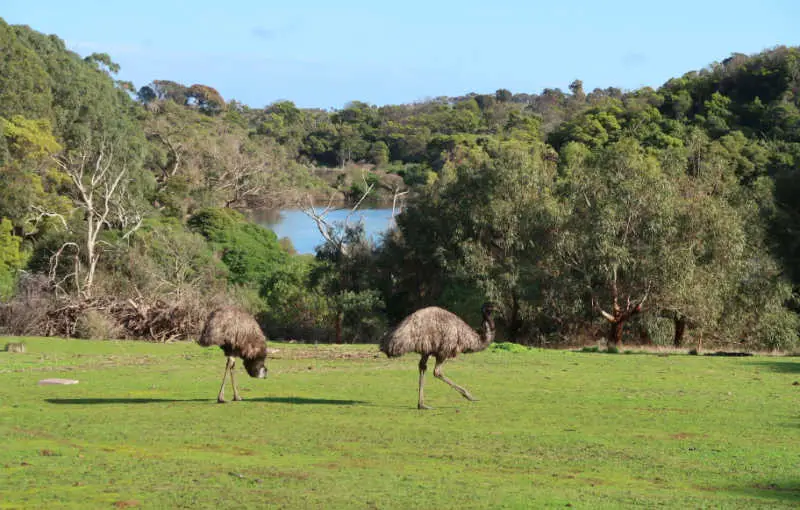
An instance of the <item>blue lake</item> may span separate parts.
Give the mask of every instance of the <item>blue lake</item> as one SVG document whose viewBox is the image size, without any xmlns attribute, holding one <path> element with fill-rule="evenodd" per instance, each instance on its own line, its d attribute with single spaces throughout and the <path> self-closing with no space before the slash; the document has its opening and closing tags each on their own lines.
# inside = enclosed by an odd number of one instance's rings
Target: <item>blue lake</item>
<svg viewBox="0 0 800 510">
<path fill-rule="evenodd" d="M 253 220 L 257 223 L 274 231 L 279 238 L 289 238 L 298 254 L 314 254 L 316 247 L 323 243 L 323 239 L 314 221 L 300 210 L 290 209 L 277 211 L 271 210 L 257 211 L 252 213 Z M 350 223 L 363 222 L 367 235 L 378 243 L 382 234 L 389 229 L 392 219 L 392 208 L 387 208 L 357 210 L 350 218 Z M 332 211 L 326 216 L 326 220 L 332 224 L 344 221 L 352 209 L 338 209 Z"/>
</svg>

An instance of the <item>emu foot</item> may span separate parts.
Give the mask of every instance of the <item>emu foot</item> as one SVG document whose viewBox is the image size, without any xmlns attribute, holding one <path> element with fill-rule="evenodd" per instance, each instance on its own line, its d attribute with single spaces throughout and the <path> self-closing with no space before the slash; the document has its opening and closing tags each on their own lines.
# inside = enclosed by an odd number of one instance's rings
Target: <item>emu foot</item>
<svg viewBox="0 0 800 510">
<path fill-rule="evenodd" d="M 228 403 L 227 402 L 224 398 L 220 396 L 217 400 L 217 403 L 222 404 Z"/>
<path fill-rule="evenodd" d="M 238 395 L 235 395 L 237 396 L 234 396 L 233 400 L 236 401 L 240 401 L 244 400 Z"/>
<path fill-rule="evenodd" d="M 433 408 L 423 403 L 418 403 L 418 409 L 421 410 L 429 410 L 433 409 Z"/>
</svg>

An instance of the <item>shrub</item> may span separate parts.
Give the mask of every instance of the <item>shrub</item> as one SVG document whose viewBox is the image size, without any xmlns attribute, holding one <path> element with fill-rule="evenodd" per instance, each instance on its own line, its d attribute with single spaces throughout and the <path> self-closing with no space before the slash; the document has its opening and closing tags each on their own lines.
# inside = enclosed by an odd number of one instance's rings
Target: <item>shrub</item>
<svg viewBox="0 0 800 510">
<path fill-rule="evenodd" d="M 221 259 L 229 271 L 229 282 L 237 284 L 258 284 L 287 264 L 289 255 L 279 242 L 274 232 L 252 223 L 247 222 L 243 215 L 234 211 L 221 209 L 205 209 L 194 215 L 188 222 L 189 227 L 206 238 L 220 255 Z"/>
<path fill-rule="evenodd" d="M 0 301 L 9 298 L 13 293 L 19 271 L 25 264 L 27 257 L 25 253 L 20 250 L 21 238 L 13 235 L 12 230 L 13 227 L 12 222 L 3 218 L 0 222 Z"/>
<path fill-rule="evenodd" d="M 527 352 L 530 350 L 529 348 L 519 344 L 510 342 L 500 342 L 490 344 L 489 351 L 494 352 L 503 352 L 520 353 Z"/>
<path fill-rule="evenodd" d="M 121 335 L 121 329 L 113 319 L 107 316 L 101 311 L 93 309 L 89 309 L 78 315 L 75 325 L 74 335 L 78 338 L 98 340 L 119 338 Z"/>
</svg>

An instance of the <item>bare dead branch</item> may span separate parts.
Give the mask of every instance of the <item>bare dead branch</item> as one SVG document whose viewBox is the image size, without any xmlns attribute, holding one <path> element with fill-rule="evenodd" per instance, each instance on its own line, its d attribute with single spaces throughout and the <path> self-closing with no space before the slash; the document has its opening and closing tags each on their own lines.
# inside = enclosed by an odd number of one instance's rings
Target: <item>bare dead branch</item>
<svg viewBox="0 0 800 510">
<path fill-rule="evenodd" d="M 59 219 L 65 230 L 68 231 L 70 230 L 65 218 L 62 214 L 46 211 L 42 207 L 35 205 L 33 205 L 29 208 L 37 214 L 35 218 L 31 220 L 33 223 L 35 230 L 38 226 L 42 219 L 46 217 L 50 217 Z"/>
<path fill-rule="evenodd" d="M 332 235 L 333 229 L 331 225 L 327 222 L 326 217 L 332 209 L 334 197 L 332 194 L 328 204 L 321 212 L 317 212 L 313 202 L 313 198 L 309 195 L 307 198 L 309 205 L 301 210 L 314 221 L 320 233 L 326 241 L 335 245 L 336 246 L 341 246 L 339 240 L 334 239 Z"/>
<path fill-rule="evenodd" d="M 601 309 L 600 312 L 603 317 L 608 321 L 612 323 L 616 321 L 615 317 L 607 312 Z"/>
<path fill-rule="evenodd" d="M 74 278 L 74 282 L 78 291 L 80 288 L 80 260 L 79 258 L 80 248 L 77 243 L 71 242 L 66 242 L 49 258 L 49 265 L 48 280 L 56 291 L 66 293 L 63 289 L 62 285 L 71 278 Z M 60 280 L 56 281 L 61 257 L 65 249 L 71 248 L 75 249 L 73 271 L 69 273 Z"/>
<path fill-rule="evenodd" d="M 349 221 L 353 214 L 355 213 L 362 203 L 368 196 L 374 188 L 374 183 L 369 185 L 367 184 L 366 177 L 366 172 L 362 172 L 362 180 L 366 189 L 360 198 L 355 204 L 347 216 L 344 221 L 345 228 L 349 225 Z"/>
<path fill-rule="evenodd" d="M 403 192 L 399 192 L 399 189 L 395 189 L 393 194 L 392 209 L 391 217 L 389 223 L 391 229 L 395 224 L 396 209 L 398 198 L 402 197 L 408 194 L 409 190 Z"/>
</svg>

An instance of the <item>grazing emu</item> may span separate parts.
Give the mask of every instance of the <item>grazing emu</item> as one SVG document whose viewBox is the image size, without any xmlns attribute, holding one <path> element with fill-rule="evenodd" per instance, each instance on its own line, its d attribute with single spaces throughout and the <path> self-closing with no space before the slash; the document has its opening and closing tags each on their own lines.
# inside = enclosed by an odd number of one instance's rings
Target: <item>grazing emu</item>
<svg viewBox="0 0 800 510">
<path fill-rule="evenodd" d="M 476 400 L 466 389 L 454 383 L 442 373 L 442 365 L 448 359 L 456 357 L 460 352 L 469 353 L 483 350 L 493 341 L 495 326 L 491 315 L 495 306 L 486 302 L 481 308 L 483 320 L 478 333 L 452 312 L 436 307 L 429 307 L 418 310 L 407 317 L 392 331 L 385 336 L 379 349 L 389 357 L 397 357 L 409 352 L 416 352 L 422 355 L 419 365 L 419 386 L 418 409 L 431 409 L 424 404 L 423 387 L 428 358 L 433 355 L 436 360 L 434 376 L 448 384 L 470 401 Z"/>
<path fill-rule="evenodd" d="M 26 351 L 25 344 L 21 342 L 10 342 L 5 345 L 4 351 L 12 353 L 25 353 Z"/>
<path fill-rule="evenodd" d="M 258 324 L 251 315 L 232 307 L 221 307 L 211 312 L 208 317 L 198 343 L 205 347 L 216 345 L 223 350 L 227 358 L 226 367 L 218 397 L 218 403 L 225 403 L 224 394 L 225 381 L 229 372 L 234 394 L 234 401 L 242 400 L 238 392 L 234 377 L 234 370 L 236 357 L 242 358 L 245 368 L 250 376 L 256 378 L 264 378 L 267 372 L 265 362 L 267 353 L 266 344 L 266 339 Z"/>
</svg>

